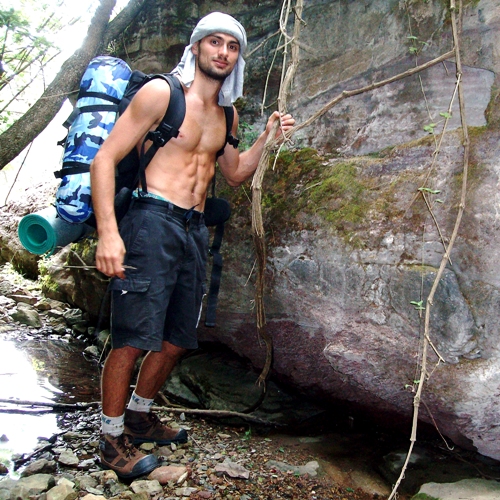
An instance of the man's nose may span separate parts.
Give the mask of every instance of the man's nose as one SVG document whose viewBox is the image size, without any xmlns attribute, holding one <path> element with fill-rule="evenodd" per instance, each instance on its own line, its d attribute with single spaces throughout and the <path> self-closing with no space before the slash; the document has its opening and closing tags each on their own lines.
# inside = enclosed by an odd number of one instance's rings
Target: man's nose
<svg viewBox="0 0 500 500">
<path fill-rule="evenodd" d="M 226 44 L 221 44 L 219 50 L 219 54 L 224 57 L 227 58 L 229 52 L 228 47 Z"/>
</svg>

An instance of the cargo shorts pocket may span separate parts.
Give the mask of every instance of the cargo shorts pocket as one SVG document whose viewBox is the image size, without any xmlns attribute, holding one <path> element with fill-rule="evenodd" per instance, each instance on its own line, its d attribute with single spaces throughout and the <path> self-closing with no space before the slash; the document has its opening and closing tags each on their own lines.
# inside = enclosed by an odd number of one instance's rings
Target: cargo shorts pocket
<svg viewBox="0 0 500 500">
<path fill-rule="evenodd" d="M 148 333 L 150 329 L 151 316 L 149 295 L 148 293 L 151 283 L 151 278 L 135 277 L 128 277 L 124 279 L 115 278 L 111 281 L 109 286 L 112 300 L 111 307 L 112 327 L 113 331 L 122 334 L 129 334 L 139 335 L 143 332 Z"/>
</svg>

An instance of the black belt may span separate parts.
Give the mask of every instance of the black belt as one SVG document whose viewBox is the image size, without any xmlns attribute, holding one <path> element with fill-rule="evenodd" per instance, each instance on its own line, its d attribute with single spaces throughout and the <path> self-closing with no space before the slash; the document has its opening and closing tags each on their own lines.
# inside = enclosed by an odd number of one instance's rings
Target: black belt
<svg viewBox="0 0 500 500">
<path fill-rule="evenodd" d="M 155 210 L 164 213 L 180 215 L 184 221 L 192 221 L 198 223 L 204 221 L 204 213 L 194 210 L 194 207 L 190 209 L 187 209 L 179 207 L 170 202 L 147 197 L 134 197 L 132 203 L 132 208 L 144 210 Z"/>
</svg>

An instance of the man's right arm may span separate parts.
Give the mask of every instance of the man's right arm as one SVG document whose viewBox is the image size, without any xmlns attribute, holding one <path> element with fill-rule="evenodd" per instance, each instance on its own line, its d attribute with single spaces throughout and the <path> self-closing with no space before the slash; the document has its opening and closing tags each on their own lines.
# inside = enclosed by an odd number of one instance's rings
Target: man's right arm
<svg viewBox="0 0 500 500">
<path fill-rule="evenodd" d="M 119 233 L 114 210 L 115 184 L 115 169 L 120 160 L 139 143 L 150 129 L 160 122 L 168 106 L 170 95 L 170 89 L 167 83 L 160 79 L 156 79 L 144 86 L 132 100 L 124 114 L 118 119 L 109 136 L 99 150 L 90 167 L 91 177 L 92 202 L 97 224 L 98 240 L 96 255 L 96 265 L 98 270 L 109 276 L 116 276 L 123 279 L 125 275 L 123 267 L 125 248 Z"/>
</svg>

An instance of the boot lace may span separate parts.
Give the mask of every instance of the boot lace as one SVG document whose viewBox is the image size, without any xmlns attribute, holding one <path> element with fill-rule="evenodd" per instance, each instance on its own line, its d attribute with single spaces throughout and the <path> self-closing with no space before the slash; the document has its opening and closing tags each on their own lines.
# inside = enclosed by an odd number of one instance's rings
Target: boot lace
<svg viewBox="0 0 500 500">
<path fill-rule="evenodd" d="M 125 456 L 127 458 L 133 457 L 136 454 L 137 450 L 133 444 L 132 440 L 127 434 L 122 434 L 117 441 L 117 447 Z"/>
</svg>

